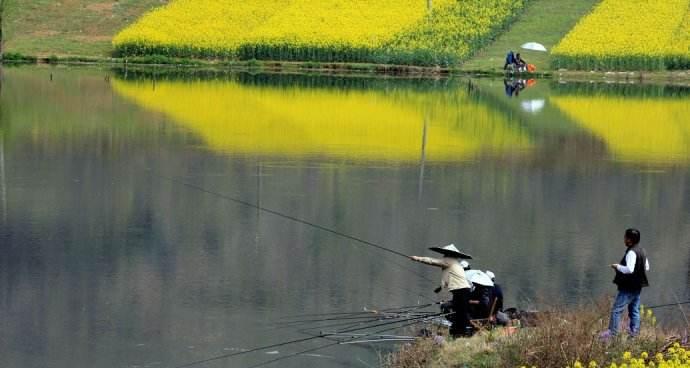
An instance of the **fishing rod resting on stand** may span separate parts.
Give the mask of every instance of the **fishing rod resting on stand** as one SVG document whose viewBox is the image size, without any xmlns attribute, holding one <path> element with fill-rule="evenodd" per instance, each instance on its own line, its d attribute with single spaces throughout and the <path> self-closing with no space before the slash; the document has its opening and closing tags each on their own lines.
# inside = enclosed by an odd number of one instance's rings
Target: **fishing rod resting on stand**
<svg viewBox="0 0 690 368">
<path fill-rule="evenodd" d="M 360 331 L 368 329 L 398 324 L 413 321 L 417 322 L 434 317 L 439 317 L 447 315 L 449 313 L 435 313 L 435 314 L 424 316 L 418 316 L 405 319 L 381 323 L 376 325 L 351 328 L 336 331 L 332 333 L 321 333 L 321 334 L 293 340 L 258 347 L 233 353 L 225 354 L 191 362 L 181 365 L 176 366 L 173 368 L 185 368 L 223 359 L 244 355 L 251 353 L 279 347 L 294 344 L 310 341 L 344 333 Z M 405 327 L 403 324 L 402 326 L 396 326 L 389 329 L 387 331 Z M 385 331 L 376 331 L 375 333 L 387 332 Z M 266 365 L 267 362 L 261 363 Z"/>
</svg>

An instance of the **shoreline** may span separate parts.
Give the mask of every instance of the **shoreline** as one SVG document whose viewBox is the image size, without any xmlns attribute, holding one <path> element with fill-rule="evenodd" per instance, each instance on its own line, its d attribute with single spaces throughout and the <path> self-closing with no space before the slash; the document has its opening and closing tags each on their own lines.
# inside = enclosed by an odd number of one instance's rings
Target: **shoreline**
<svg viewBox="0 0 690 368">
<path fill-rule="evenodd" d="M 501 367 L 565 368 L 570 367 L 610 368 L 626 366 L 630 367 L 649 368 L 668 362 L 674 362 L 673 367 L 685 368 L 690 366 L 690 344 L 685 340 L 682 328 L 664 327 L 658 324 L 652 307 L 641 309 L 641 330 L 633 339 L 622 333 L 619 337 L 600 338 L 600 333 L 608 328 L 608 316 L 610 312 L 610 299 L 600 299 L 592 303 L 569 307 L 552 307 L 540 312 L 536 312 L 532 318 L 513 325 L 518 327 L 501 327 L 481 330 L 470 338 L 448 339 L 446 332 L 442 331 L 440 337 L 419 337 L 411 343 L 403 344 L 384 358 L 382 366 L 386 368 Z"/>
<path fill-rule="evenodd" d="M 226 61 L 170 58 L 157 56 L 128 58 L 84 57 L 42 57 L 15 55 L 10 59 L 5 59 L 0 62 L 3 65 L 32 65 L 95 66 L 127 67 L 148 69 L 153 68 L 226 71 L 231 72 L 312 73 L 340 76 L 378 76 L 400 78 L 442 78 L 458 76 L 497 78 L 553 79 L 565 82 L 592 82 L 642 84 L 667 84 L 685 86 L 690 86 L 690 70 L 656 71 L 608 71 L 558 70 L 547 70 L 534 73 L 508 73 L 497 69 L 477 70 L 462 69 L 462 65 L 451 67 L 431 67 L 404 65 L 340 62 L 336 63 L 250 60 L 244 61 Z"/>
</svg>

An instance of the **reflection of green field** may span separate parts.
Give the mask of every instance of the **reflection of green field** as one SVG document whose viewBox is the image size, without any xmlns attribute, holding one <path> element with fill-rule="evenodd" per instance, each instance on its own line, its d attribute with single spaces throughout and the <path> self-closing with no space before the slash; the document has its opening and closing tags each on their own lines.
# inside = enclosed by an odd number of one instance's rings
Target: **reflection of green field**
<svg viewBox="0 0 690 368">
<path fill-rule="evenodd" d="M 146 146 L 162 139 L 169 141 L 182 136 L 166 133 L 159 124 L 141 124 L 142 120 L 152 121 L 156 119 L 155 115 L 145 112 L 118 98 L 113 98 L 113 91 L 102 70 L 87 68 L 79 68 L 20 67 L 16 68 L 3 68 L 2 90 L 0 96 L 0 130 L 4 136 L 8 145 L 32 142 L 48 149 L 71 146 L 84 148 L 89 147 L 94 148 L 99 147 L 103 150 L 115 150 L 134 145 Z"/>
<path fill-rule="evenodd" d="M 581 132 L 580 128 L 575 124 L 558 108 L 548 102 L 553 86 L 548 80 L 535 80 L 533 84 L 522 91 L 518 97 L 508 97 L 505 93 L 505 87 L 502 79 L 477 79 L 472 81 L 483 100 L 510 115 L 515 119 L 519 119 L 526 129 L 530 131 L 532 136 L 538 139 L 546 136 L 551 137 L 556 134 L 561 135 L 569 135 Z M 533 100 L 545 100 L 543 109 L 533 112 L 526 111 L 522 104 Z"/>
<path fill-rule="evenodd" d="M 168 81 L 155 82 L 155 89 L 150 81 L 131 81 L 113 80 L 113 87 L 122 95 L 130 98 L 142 106 L 168 115 L 200 136 L 215 150 L 229 153 L 301 156 L 320 155 L 347 159 L 416 161 L 420 159 L 424 139 L 426 160 L 435 161 L 454 161 L 470 158 L 482 152 L 490 154 L 521 150 L 531 147 L 531 140 L 520 126 L 509 121 L 507 116 L 470 96 L 464 89 L 441 89 L 421 92 L 417 90 L 404 88 L 378 89 L 345 89 L 307 88 L 296 86 L 251 86 L 232 81 L 198 81 L 194 82 Z"/>
</svg>

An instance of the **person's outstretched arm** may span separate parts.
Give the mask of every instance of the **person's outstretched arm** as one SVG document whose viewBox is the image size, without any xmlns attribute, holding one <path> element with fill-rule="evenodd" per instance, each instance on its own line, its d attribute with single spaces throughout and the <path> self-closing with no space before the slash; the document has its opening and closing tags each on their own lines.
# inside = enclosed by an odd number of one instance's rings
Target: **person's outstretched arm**
<svg viewBox="0 0 690 368">
<path fill-rule="evenodd" d="M 425 257 L 411 256 L 410 259 L 422 263 L 438 267 L 445 268 L 449 267 L 449 265 L 445 260 L 434 258 L 429 257 Z"/>
</svg>

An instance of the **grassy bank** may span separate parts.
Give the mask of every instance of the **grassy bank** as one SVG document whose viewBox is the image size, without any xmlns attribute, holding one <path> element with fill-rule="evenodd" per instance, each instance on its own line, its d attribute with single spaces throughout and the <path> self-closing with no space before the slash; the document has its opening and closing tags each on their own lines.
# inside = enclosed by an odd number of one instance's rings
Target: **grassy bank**
<svg viewBox="0 0 690 368">
<path fill-rule="evenodd" d="M 247 71 L 258 73 L 315 73 L 329 75 L 379 75 L 383 77 L 397 77 L 406 78 L 413 77 L 436 78 L 450 76 L 487 77 L 498 78 L 513 78 L 500 70 L 482 70 L 468 71 L 458 67 L 428 67 L 404 65 L 364 63 L 330 63 L 251 60 L 241 61 L 225 61 L 168 57 L 157 55 L 125 58 L 70 56 L 59 56 L 39 57 L 13 53 L 5 54 L 4 64 L 44 64 L 77 66 L 84 65 L 95 65 L 134 69 L 155 70 L 160 73 L 192 71 L 237 72 Z M 690 86 L 690 71 L 659 71 L 625 72 L 540 71 L 532 74 L 522 74 L 521 78 L 556 78 L 560 81 L 579 81 L 613 83 L 665 84 L 681 86 Z"/>
<path fill-rule="evenodd" d="M 603 341 L 598 338 L 599 332 L 605 330 L 608 322 L 609 302 L 601 302 L 569 310 L 553 309 L 542 313 L 536 321 L 536 327 L 524 327 L 511 334 L 507 334 L 500 330 L 482 332 L 469 339 L 458 339 L 440 345 L 429 339 L 418 340 L 415 344 L 404 346 L 397 352 L 387 357 L 384 366 L 391 368 L 491 367 L 622 367 L 690 367 L 690 353 L 686 352 L 688 346 L 682 347 L 674 331 L 665 330 L 657 325 L 656 318 L 650 310 L 644 311 L 642 330 L 639 336 L 633 339 L 625 336 Z"/>
<path fill-rule="evenodd" d="M 433 1 L 436 11 L 413 27 L 397 32 L 384 27 L 380 35 L 393 34 L 399 35 L 381 43 L 370 55 L 358 48 L 345 50 L 349 57 L 337 62 L 331 49 L 310 48 L 304 49 L 302 44 L 310 40 L 309 26 L 304 28 L 303 42 L 293 47 L 286 47 L 281 41 L 266 48 L 247 43 L 241 50 L 242 57 L 236 55 L 226 61 L 209 59 L 179 58 L 174 55 L 149 54 L 126 59 L 112 58 L 113 52 L 112 39 L 118 32 L 143 19 L 142 15 L 154 8 L 165 6 L 171 0 L 71 0 L 59 2 L 50 0 L 2 0 L 5 10 L 2 17 L 3 23 L 4 50 L 12 61 L 31 62 L 35 60 L 54 63 L 126 63 L 160 65 L 256 67 L 274 70 L 310 70 L 347 72 L 351 71 L 396 74 L 425 74 L 434 75 L 464 72 L 501 77 L 504 56 L 507 50 L 517 50 L 520 44 L 529 41 L 543 42 L 549 48 L 557 43 L 579 19 L 590 11 L 597 0 L 525 0 L 526 8 L 509 8 L 498 22 L 497 15 L 489 12 L 494 7 L 480 1 L 462 3 L 456 12 L 448 11 L 451 1 Z M 539 70 L 550 74 L 551 54 L 524 51 L 525 58 L 538 66 Z M 666 80 L 687 80 L 685 74 L 678 73 L 646 73 L 642 79 L 653 78 L 657 81 Z M 261 34 L 286 33 L 285 40 L 292 40 L 291 27 L 265 26 Z M 289 8 L 277 7 L 287 21 L 300 14 L 295 4 Z M 329 15 L 345 21 L 361 18 L 344 15 L 335 7 Z M 462 44 L 459 57 L 451 56 L 444 47 L 457 47 Z M 382 12 L 388 11 L 392 4 L 384 5 L 372 1 Z M 337 45 L 338 27 L 329 26 L 322 29 L 332 30 Z M 173 22 L 171 31 L 164 32 L 168 37 L 176 32 L 178 24 Z M 373 12 L 369 23 L 378 24 L 378 13 Z M 422 69 L 406 66 L 410 64 L 421 64 L 430 66 Z M 369 45 L 364 41 L 355 37 L 354 45 Z M 481 50 L 466 62 L 459 64 L 477 50 Z M 424 10 L 426 2 L 420 0 L 420 10 Z M 246 17 L 239 17 L 237 23 L 242 25 Z M 509 4 L 500 0 L 492 0 L 499 4 Z M 193 50 L 202 45 L 192 43 Z M 690 13 L 684 21 L 687 28 Z M 567 79 L 571 72 L 561 73 Z M 306 54 L 309 61 L 300 61 Z M 188 2 L 196 6 L 201 2 Z M 275 58 L 288 61 L 275 62 Z M 257 7 L 248 3 L 245 7 Z"/>
<path fill-rule="evenodd" d="M 516 22 L 505 32 L 461 66 L 462 70 L 502 71 L 506 54 L 510 50 L 520 52 L 527 61 L 536 65 L 538 69 L 545 70 L 550 69 L 551 57 L 549 53 L 524 50 L 520 50 L 519 46 L 527 42 L 534 41 L 544 44 L 549 50 L 573 27 L 580 18 L 589 12 L 598 0 L 532 0 Z"/>
<path fill-rule="evenodd" d="M 37 57 L 46 57 L 52 55 L 62 56 L 105 57 L 112 53 L 111 39 L 121 29 L 134 21 L 151 8 L 165 4 L 167 0 L 70 0 L 66 1 L 44 0 L 3 0 L 4 8 L 3 27 L 4 51 Z"/>
</svg>

